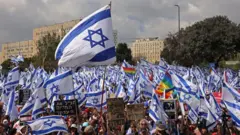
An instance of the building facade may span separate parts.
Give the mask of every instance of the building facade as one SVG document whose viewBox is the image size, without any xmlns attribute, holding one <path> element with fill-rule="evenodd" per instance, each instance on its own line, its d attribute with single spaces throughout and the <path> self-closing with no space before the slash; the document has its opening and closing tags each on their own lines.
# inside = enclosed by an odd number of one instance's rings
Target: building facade
<svg viewBox="0 0 240 135">
<path fill-rule="evenodd" d="M 131 47 L 131 48 L 133 59 L 138 59 L 143 58 L 152 63 L 154 63 L 159 62 L 161 53 L 164 47 L 164 41 L 157 38 L 145 38 L 143 39 L 139 39 L 134 42 L 133 43 Z"/>
<path fill-rule="evenodd" d="M 6 43 L 2 44 L 2 51 L 0 57 L 1 57 L 0 60 L 1 63 L 6 60 L 9 59 L 14 56 L 15 57 L 19 55 L 19 54 L 23 56 L 24 58 L 28 58 L 34 56 L 36 54 L 37 50 L 37 48 L 33 45 L 33 41 L 31 40 L 27 40 L 29 41 L 22 41 L 18 42 Z"/>
<path fill-rule="evenodd" d="M 81 19 L 76 19 L 78 20 L 74 20 L 66 22 L 50 25 L 40 27 L 33 29 L 33 35 L 32 39 L 34 40 L 16 42 L 6 43 L 2 44 L 2 51 L 0 54 L 0 63 L 12 57 L 12 56 L 16 56 L 20 54 L 23 55 L 24 58 L 28 58 L 33 56 L 37 54 L 38 51 L 37 46 L 38 41 L 43 37 L 49 33 L 51 33 L 49 34 L 55 33 L 62 38 L 63 38 L 65 34 L 71 30 L 75 25 L 81 21 Z M 117 40 L 117 30 L 113 30 L 114 42 L 117 46 L 118 41 Z"/>
<path fill-rule="evenodd" d="M 33 40 L 34 44 L 38 42 L 41 38 L 49 33 L 52 34 L 50 33 L 55 33 L 61 37 L 62 39 L 64 35 L 70 30 L 78 23 L 79 23 L 80 19 L 77 20 L 74 20 L 62 23 L 60 23 L 52 25 L 44 26 L 37 28 L 36 27 L 33 31 Z"/>
</svg>

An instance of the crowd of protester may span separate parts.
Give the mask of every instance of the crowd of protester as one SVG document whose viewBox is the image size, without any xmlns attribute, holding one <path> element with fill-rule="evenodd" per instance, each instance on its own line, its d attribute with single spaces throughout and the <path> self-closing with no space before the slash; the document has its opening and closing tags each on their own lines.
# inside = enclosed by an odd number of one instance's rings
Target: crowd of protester
<svg viewBox="0 0 240 135">
<path fill-rule="evenodd" d="M 219 121 L 213 130 L 210 131 L 209 132 L 205 122 L 204 119 L 199 119 L 197 124 L 191 124 L 187 116 L 188 115 L 182 116 L 180 112 L 178 114 L 176 119 L 170 119 L 164 124 L 160 121 L 154 122 L 149 116 L 147 111 L 149 106 L 145 106 L 146 112 L 145 117 L 140 120 L 136 121 L 130 121 L 125 117 L 125 124 L 114 127 L 108 125 L 108 121 L 106 116 L 108 112 L 101 114 L 97 109 L 81 107 L 80 111 L 78 116 L 75 115 L 71 116 L 61 116 L 65 120 L 69 130 L 69 133 L 65 133 L 55 132 L 48 134 L 51 135 L 65 134 L 74 135 L 240 135 L 240 133 L 237 129 L 227 112 L 223 108 L 223 121 Z M 9 116 L 4 115 L 3 109 L 3 104 L 0 104 L 1 114 L 0 135 L 24 135 L 31 134 L 31 128 L 19 120 L 11 121 Z M 55 115 L 48 110 L 41 116 Z"/>
</svg>

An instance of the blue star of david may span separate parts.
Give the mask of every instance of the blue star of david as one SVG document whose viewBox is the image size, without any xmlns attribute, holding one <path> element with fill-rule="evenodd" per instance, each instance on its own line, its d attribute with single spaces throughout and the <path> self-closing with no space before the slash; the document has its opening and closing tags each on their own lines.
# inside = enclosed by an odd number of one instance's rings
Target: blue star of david
<svg viewBox="0 0 240 135">
<path fill-rule="evenodd" d="M 155 107 L 154 111 L 157 112 L 158 111 L 157 104 L 155 103 L 152 105 Z"/>
<path fill-rule="evenodd" d="M 192 97 L 188 94 L 185 94 L 184 96 L 184 100 L 185 100 L 189 101 L 191 98 Z"/>
<path fill-rule="evenodd" d="M 93 100 L 92 98 L 93 104 L 97 104 L 98 103 L 98 99 L 96 98 L 94 98 Z"/>
<path fill-rule="evenodd" d="M 58 85 L 53 84 L 51 88 L 49 89 L 53 92 L 51 93 L 55 93 L 59 91 L 60 91 L 58 87 Z"/>
<path fill-rule="evenodd" d="M 11 73 L 8 77 L 8 81 L 11 81 L 12 79 L 12 77 Z"/>
<path fill-rule="evenodd" d="M 82 83 L 81 82 L 81 79 L 78 79 L 77 77 L 76 82 L 78 84 Z"/>
<path fill-rule="evenodd" d="M 78 98 L 81 98 L 81 93 L 77 92 L 76 95 L 77 93 Z"/>
<path fill-rule="evenodd" d="M 48 120 L 44 122 L 44 125 L 50 126 L 51 128 L 52 124 L 56 123 L 56 122 L 52 120 L 52 122 L 49 118 Z"/>
<path fill-rule="evenodd" d="M 30 103 L 32 103 L 35 98 L 33 97 L 35 96 L 30 96 L 29 100 L 27 101 Z"/>
<path fill-rule="evenodd" d="M 105 36 L 104 36 L 101 28 L 95 31 L 93 30 L 88 30 L 88 36 L 83 39 L 83 40 L 88 41 L 90 42 L 91 48 L 96 47 L 94 46 L 99 45 L 105 48 L 105 43 L 104 42 L 108 40 L 110 40 Z M 94 41 L 93 36 L 95 34 L 96 34 L 100 36 L 101 38 L 101 40 L 100 41 L 96 41 L 96 38 Z"/>
</svg>

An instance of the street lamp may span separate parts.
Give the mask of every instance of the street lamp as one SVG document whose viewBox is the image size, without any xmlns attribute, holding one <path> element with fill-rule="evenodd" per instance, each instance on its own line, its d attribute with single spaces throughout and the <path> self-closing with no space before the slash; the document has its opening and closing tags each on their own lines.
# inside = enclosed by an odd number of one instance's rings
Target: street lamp
<svg viewBox="0 0 240 135">
<path fill-rule="evenodd" d="M 179 39 L 180 37 L 180 6 L 178 5 L 173 5 L 176 6 L 178 9 L 178 30 L 179 34 L 178 32 L 179 35 Z"/>
</svg>

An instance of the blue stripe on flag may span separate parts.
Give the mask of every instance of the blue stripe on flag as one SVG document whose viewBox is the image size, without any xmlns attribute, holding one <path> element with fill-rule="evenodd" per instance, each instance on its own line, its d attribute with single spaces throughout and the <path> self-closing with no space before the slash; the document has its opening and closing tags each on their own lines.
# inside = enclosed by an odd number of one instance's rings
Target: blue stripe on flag
<svg viewBox="0 0 240 135">
<path fill-rule="evenodd" d="M 160 120 L 159 119 L 154 112 L 150 109 L 148 112 L 150 116 L 151 114 L 156 120 Z"/>
<path fill-rule="evenodd" d="M 48 80 L 44 85 L 44 88 L 48 87 L 46 86 L 54 82 L 64 78 L 70 75 L 72 75 L 72 71 L 71 70 L 69 71 L 64 73 L 60 75 Z"/>
<path fill-rule="evenodd" d="M 32 112 L 33 115 L 37 114 L 41 112 L 45 112 L 44 111 L 41 107 L 40 109 L 38 109 Z"/>
<path fill-rule="evenodd" d="M 96 23 L 104 19 L 111 17 L 111 13 L 110 9 L 106 9 L 108 10 L 104 10 L 94 15 L 84 22 L 78 26 L 67 35 L 66 38 L 65 37 L 62 43 L 61 43 L 57 49 L 56 58 L 58 61 L 61 58 L 63 51 L 68 44 L 77 36 L 90 27 Z"/>
<path fill-rule="evenodd" d="M 57 126 L 55 127 L 44 130 L 36 131 L 32 131 L 32 134 L 37 134 L 35 135 L 42 134 L 46 134 L 59 131 L 63 131 L 68 132 L 68 130 L 66 128 Z"/>
<path fill-rule="evenodd" d="M 90 60 L 88 61 L 95 62 L 99 62 L 107 60 L 112 58 L 116 56 L 115 47 L 114 45 L 113 47 L 112 47 L 100 52 L 97 54 Z"/>
<path fill-rule="evenodd" d="M 86 96 L 89 97 L 99 96 L 100 95 L 105 94 L 105 91 L 99 91 L 101 92 L 93 93 L 87 93 Z"/>
</svg>

